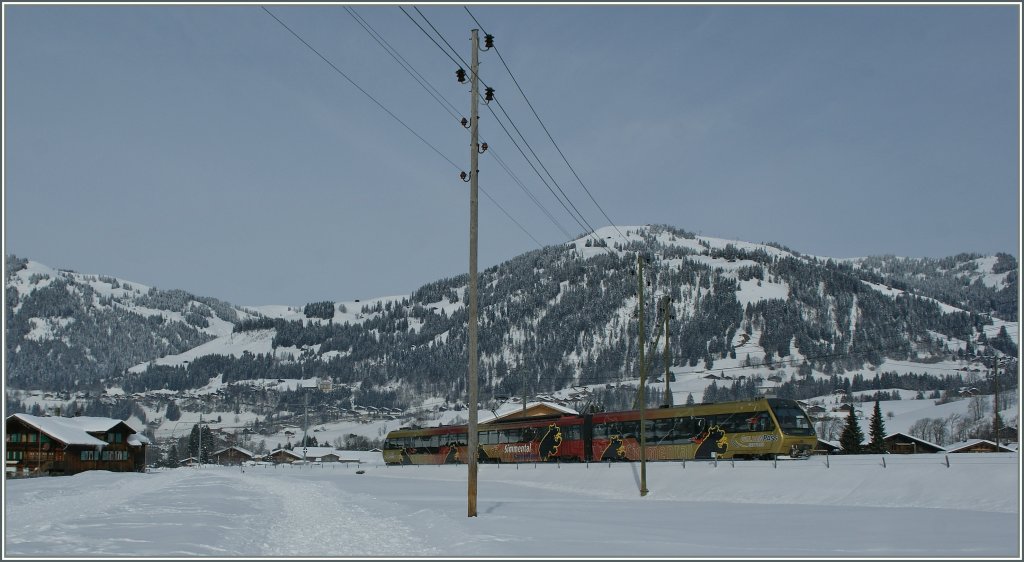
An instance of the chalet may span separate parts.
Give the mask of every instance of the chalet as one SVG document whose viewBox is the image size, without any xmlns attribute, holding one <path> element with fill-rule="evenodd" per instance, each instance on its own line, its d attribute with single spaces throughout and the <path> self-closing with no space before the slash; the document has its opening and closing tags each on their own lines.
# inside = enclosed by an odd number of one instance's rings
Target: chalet
<svg viewBox="0 0 1024 562">
<path fill-rule="evenodd" d="M 250 451 L 238 446 L 231 446 L 219 450 L 212 453 L 212 459 L 213 463 L 223 465 L 239 465 L 247 461 L 253 460 L 256 455 Z"/>
<path fill-rule="evenodd" d="M 297 460 L 302 460 L 301 452 L 284 449 L 276 449 L 266 456 L 270 461 L 278 464 L 285 463 L 291 463 Z"/>
<path fill-rule="evenodd" d="M 883 440 L 887 451 L 894 454 L 912 454 L 945 452 L 946 449 L 938 445 L 931 443 L 908 434 L 897 432 L 885 436 Z"/>
<path fill-rule="evenodd" d="M 5 445 L 7 466 L 22 474 L 53 475 L 70 475 L 89 470 L 103 470 L 115 472 L 145 471 L 146 450 L 149 440 L 123 421 L 110 418 L 78 416 L 71 418 L 14 414 L 5 419 Z"/>
<path fill-rule="evenodd" d="M 838 442 L 823 440 L 819 438 L 816 445 L 814 452 L 820 454 L 836 454 L 840 452 L 841 448 Z"/>
<path fill-rule="evenodd" d="M 807 413 L 813 417 L 818 417 L 822 416 L 827 412 L 826 408 L 820 405 L 813 405 L 807 408 Z"/>
<path fill-rule="evenodd" d="M 980 439 L 970 439 L 965 441 L 951 444 L 945 449 L 950 453 L 977 453 L 1000 452 L 1013 452 L 1013 450 L 1004 446 L 1000 445 L 988 440 Z"/>
<path fill-rule="evenodd" d="M 297 447 L 292 451 L 298 454 L 302 458 L 304 454 L 305 459 L 310 462 L 338 462 L 341 458 L 340 452 L 332 447 L 316 447 L 312 446 L 304 448 Z"/>
<path fill-rule="evenodd" d="M 554 419 L 569 415 L 579 415 L 575 410 L 556 404 L 548 402 L 540 402 L 527 404 L 521 409 L 515 409 L 511 411 L 487 420 L 481 421 L 480 425 L 491 424 L 496 424 L 528 420 L 549 419 Z"/>
</svg>

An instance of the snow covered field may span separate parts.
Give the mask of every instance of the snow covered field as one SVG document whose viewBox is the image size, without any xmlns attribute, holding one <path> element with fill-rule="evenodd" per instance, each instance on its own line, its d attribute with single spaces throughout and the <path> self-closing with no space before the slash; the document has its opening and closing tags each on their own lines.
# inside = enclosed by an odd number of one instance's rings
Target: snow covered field
<svg viewBox="0 0 1024 562">
<path fill-rule="evenodd" d="M 68 477 L 10 480 L 5 483 L 4 556 L 61 557 L 309 557 L 624 556 L 705 557 L 1020 557 L 1020 467 L 1018 454 L 889 455 L 873 455 L 818 457 L 797 461 L 648 463 L 646 498 L 639 495 L 640 464 L 540 465 L 480 465 L 478 518 L 467 518 L 466 466 L 385 467 L 376 453 L 346 453 L 364 458 L 362 465 L 214 467 L 180 468 L 143 474 L 90 472 Z"/>
</svg>

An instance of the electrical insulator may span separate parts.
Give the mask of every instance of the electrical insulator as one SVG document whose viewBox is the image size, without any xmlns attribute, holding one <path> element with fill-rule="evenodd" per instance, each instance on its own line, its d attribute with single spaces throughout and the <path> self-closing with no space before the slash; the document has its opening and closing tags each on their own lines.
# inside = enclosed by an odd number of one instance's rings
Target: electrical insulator
<svg viewBox="0 0 1024 562">
<path fill-rule="evenodd" d="M 461 120 L 461 123 L 464 128 L 468 128 L 469 127 L 469 123 L 467 119 L 468 118 L 463 117 Z"/>
<path fill-rule="evenodd" d="M 482 143 L 480 147 L 481 149 L 481 153 L 485 153 L 488 148 L 488 144 L 485 142 L 483 143 Z"/>
<path fill-rule="evenodd" d="M 488 49 L 493 48 L 493 44 L 494 36 L 490 34 L 486 34 L 484 38 L 485 49 Z"/>
<path fill-rule="evenodd" d="M 460 177 L 464 182 L 467 181 L 467 174 L 464 170 L 460 173 Z"/>
<path fill-rule="evenodd" d="M 486 87 L 485 90 L 485 101 L 492 101 L 494 98 L 494 88 L 490 87 Z"/>
<path fill-rule="evenodd" d="M 466 72 L 464 69 L 460 68 L 455 71 L 457 72 L 456 73 L 457 79 L 459 83 L 465 83 L 466 79 Z"/>
</svg>

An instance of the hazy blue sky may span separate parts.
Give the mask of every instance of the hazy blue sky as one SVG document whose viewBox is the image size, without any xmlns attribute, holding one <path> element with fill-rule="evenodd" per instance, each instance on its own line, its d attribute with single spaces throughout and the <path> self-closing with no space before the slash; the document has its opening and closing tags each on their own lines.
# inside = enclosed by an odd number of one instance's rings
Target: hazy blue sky
<svg viewBox="0 0 1024 562">
<path fill-rule="evenodd" d="M 413 136 L 257 6 L 36 6 L 4 4 L 5 251 L 57 267 L 110 275 L 249 305 L 288 304 L 406 294 L 425 283 L 468 271 L 468 187 L 457 175 L 469 166 L 469 134 L 352 19 L 344 6 L 270 6 L 271 11 L 459 167 L 455 167 Z M 781 243 L 801 252 L 836 257 L 888 254 L 939 257 L 965 252 L 1020 254 L 1019 6 L 972 6 L 475 6 L 469 7 L 488 32 L 569 161 L 612 221 L 619 225 L 662 223 L 713 236 Z M 531 234 L 527 235 L 481 193 L 480 269 L 538 247 L 583 234 L 482 105 L 481 135 L 556 220 L 549 219 L 488 153 L 480 161 L 480 185 Z M 395 6 L 355 6 L 356 10 L 454 105 L 468 115 L 469 90 L 455 81 L 455 65 Z M 594 228 L 608 224 L 553 148 L 493 51 L 481 53 L 481 74 L 558 183 Z M 421 10 L 467 61 L 472 21 L 462 6 L 420 6 Z"/>
</svg>

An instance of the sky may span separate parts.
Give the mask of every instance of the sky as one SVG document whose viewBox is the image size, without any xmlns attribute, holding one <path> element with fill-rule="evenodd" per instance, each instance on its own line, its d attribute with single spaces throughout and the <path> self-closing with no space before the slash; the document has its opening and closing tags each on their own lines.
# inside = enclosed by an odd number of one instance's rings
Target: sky
<svg viewBox="0 0 1024 562">
<path fill-rule="evenodd" d="M 709 236 L 782 244 L 803 253 L 839 258 L 889 254 L 913 257 L 1005 252 L 1020 257 L 1020 7 L 1013 5 L 681 5 L 659 6 L 470 5 L 470 10 L 498 47 L 480 54 L 480 78 L 495 90 L 496 103 L 481 106 L 480 133 L 491 149 L 480 157 L 479 270 L 606 225 L 666 224 Z M 344 6 L 228 5 L 29 5 L 4 3 L 4 251 L 51 266 L 111 276 L 250 306 L 289 305 L 406 294 L 431 281 L 463 274 L 469 269 L 469 185 L 458 178 L 469 166 L 469 133 L 457 121 L 469 112 L 470 88 L 455 82 L 456 63 L 424 33 L 433 27 L 468 61 L 473 21 L 463 6 L 438 6 L 356 5 L 354 10 L 456 109 L 434 99 L 379 45 Z M 556 192 L 581 213 L 578 223 L 555 197 Z M 526 137 L 515 145 L 503 129 Z M 526 104 L 502 59 L 530 101 Z"/>
<path fill-rule="evenodd" d="M 949 454 L 935 454 L 901 455 L 876 455 L 815 457 L 805 460 L 726 462 L 695 461 L 646 463 L 647 496 L 639 496 L 639 463 L 479 465 L 477 517 L 469 517 L 466 466 L 383 466 L 379 454 L 358 453 L 366 463 L 343 465 L 178 468 L 144 473 L 87 472 L 67 477 L 5 480 L 4 557 L 252 558 L 365 557 L 415 558 L 546 557 L 634 557 L 776 559 L 1019 558 L 1021 553 L 1019 467 L 1018 454 Z"/>
</svg>

